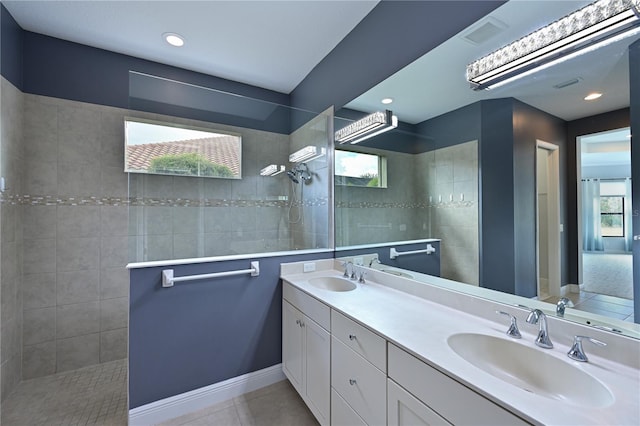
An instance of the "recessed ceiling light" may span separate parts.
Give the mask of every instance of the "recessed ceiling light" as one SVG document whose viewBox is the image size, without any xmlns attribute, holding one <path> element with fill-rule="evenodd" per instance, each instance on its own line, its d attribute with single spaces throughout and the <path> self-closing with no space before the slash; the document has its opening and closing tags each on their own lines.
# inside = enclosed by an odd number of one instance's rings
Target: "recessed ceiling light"
<svg viewBox="0 0 640 426">
<path fill-rule="evenodd" d="M 391 104 L 393 102 L 393 98 L 383 98 L 381 101 L 381 103 L 386 105 L 387 104 Z"/>
<path fill-rule="evenodd" d="M 162 36 L 165 41 L 173 46 L 178 47 L 180 47 L 184 45 L 184 38 L 178 34 L 174 33 L 164 33 Z"/>
<path fill-rule="evenodd" d="M 600 98 L 602 95 L 602 93 L 595 92 L 588 95 L 583 99 L 589 101 L 591 100 L 594 100 Z"/>
</svg>

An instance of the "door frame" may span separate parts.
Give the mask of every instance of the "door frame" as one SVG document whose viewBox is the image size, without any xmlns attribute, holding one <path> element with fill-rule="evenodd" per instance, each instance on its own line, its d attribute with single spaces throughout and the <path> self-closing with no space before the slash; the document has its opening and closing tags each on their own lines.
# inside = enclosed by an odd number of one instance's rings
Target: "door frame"
<svg viewBox="0 0 640 426">
<path fill-rule="evenodd" d="M 540 264 L 539 227 L 538 182 L 538 150 L 543 150 L 548 151 L 547 162 L 548 201 L 547 205 L 548 233 L 547 239 L 548 243 L 548 253 L 547 253 L 549 273 L 548 289 L 549 293 L 548 296 L 561 296 L 561 237 L 562 227 L 560 215 L 560 178 L 559 169 L 560 161 L 559 156 L 560 150 L 558 145 L 540 140 L 536 140 L 536 177 L 535 181 L 536 205 L 536 282 L 538 297 L 540 297 Z"/>
</svg>

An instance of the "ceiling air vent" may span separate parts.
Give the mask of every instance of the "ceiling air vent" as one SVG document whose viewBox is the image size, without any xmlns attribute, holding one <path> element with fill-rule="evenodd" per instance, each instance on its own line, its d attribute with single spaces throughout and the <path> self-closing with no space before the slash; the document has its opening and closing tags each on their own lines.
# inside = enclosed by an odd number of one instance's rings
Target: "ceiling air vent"
<svg viewBox="0 0 640 426">
<path fill-rule="evenodd" d="M 575 84 L 579 83 L 583 79 L 581 77 L 577 77 L 557 84 L 553 86 L 554 88 L 558 89 L 562 89 Z"/>
<path fill-rule="evenodd" d="M 462 39 L 474 45 L 479 45 L 487 41 L 506 29 L 508 25 L 492 17 L 488 17 L 472 27 L 468 32 L 462 35 Z"/>
</svg>

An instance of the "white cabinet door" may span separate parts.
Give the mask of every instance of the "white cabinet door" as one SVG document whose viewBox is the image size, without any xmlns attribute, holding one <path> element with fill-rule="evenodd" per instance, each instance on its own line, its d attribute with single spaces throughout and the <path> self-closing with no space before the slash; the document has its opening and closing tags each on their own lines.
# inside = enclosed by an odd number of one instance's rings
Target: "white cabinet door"
<svg viewBox="0 0 640 426">
<path fill-rule="evenodd" d="M 451 425 L 448 422 L 431 409 L 391 380 L 387 379 L 388 417 L 388 426 L 418 426 Z"/>
<path fill-rule="evenodd" d="M 300 394 L 304 393 L 304 353 L 305 352 L 304 343 L 303 315 L 289 303 L 283 300 L 282 311 L 283 321 L 282 350 L 282 357 L 283 371 L 287 377 Z"/>
<path fill-rule="evenodd" d="M 329 424 L 330 405 L 330 335 L 326 330 L 305 316 L 303 329 L 305 330 L 306 346 L 306 367 L 305 376 L 306 382 L 305 386 L 308 399 L 312 405 L 311 410 L 318 416 L 323 417 L 319 420 L 321 424 Z"/>
</svg>

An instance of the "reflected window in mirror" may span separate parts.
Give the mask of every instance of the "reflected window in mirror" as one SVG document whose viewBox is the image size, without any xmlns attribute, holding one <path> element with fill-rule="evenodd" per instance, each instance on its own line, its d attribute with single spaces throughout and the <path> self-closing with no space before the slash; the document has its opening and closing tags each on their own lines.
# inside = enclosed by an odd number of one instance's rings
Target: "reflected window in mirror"
<svg viewBox="0 0 640 426">
<path fill-rule="evenodd" d="M 125 121 L 125 172 L 235 179 L 241 179 L 241 154 L 242 140 L 239 135 L 208 129 L 182 127 L 175 124 L 128 118 Z"/>
<path fill-rule="evenodd" d="M 379 188 L 387 188 L 387 163 L 385 157 L 377 155 L 336 149 L 335 154 L 335 181 L 336 185 L 345 186 L 353 186 Z"/>
</svg>

